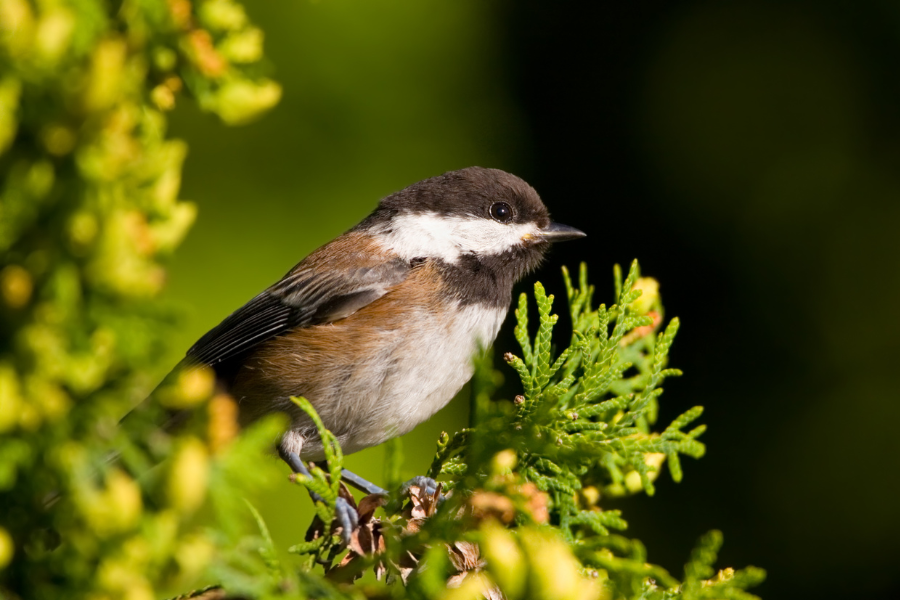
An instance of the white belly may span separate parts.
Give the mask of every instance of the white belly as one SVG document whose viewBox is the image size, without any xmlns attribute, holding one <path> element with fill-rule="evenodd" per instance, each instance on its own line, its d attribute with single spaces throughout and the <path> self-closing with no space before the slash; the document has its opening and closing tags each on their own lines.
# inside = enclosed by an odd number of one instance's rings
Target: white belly
<svg viewBox="0 0 900 600">
<path fill-rule="evenodd" d="M 492 344 L 506 315 L 507 309 L 488 308 L 477 304 L 464 307 L 449 321 L 425 317 L 422 323 L 427 323 L 412 336 L 399 337 L 399 332 L 387 332 L 382 356 L 373 357 L 354 372 L 353 378 L 341 387 L 340 397 L 321 405 L 320 415 L 325 423 L 337 436 L 344 453 L 348 454 L 383 442 L 393 437 L 406 433 L 444 407 L 473 375 L 473 357 L 478 349 Z M 288 446 L 302 446 L 301 455 L 306 460 L 319 460 L 323 458 L 321 443 L 317 435 L 311 434 L 309 421 L 297 414 L 295 424 L 284 440 Z"/>
</svg>

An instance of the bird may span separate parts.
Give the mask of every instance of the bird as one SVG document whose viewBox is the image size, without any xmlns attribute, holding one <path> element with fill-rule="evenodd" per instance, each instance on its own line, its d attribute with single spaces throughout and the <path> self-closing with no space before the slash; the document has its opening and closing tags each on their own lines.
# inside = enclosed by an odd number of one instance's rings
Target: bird
<svg viewBox="0 0 900 600">
<path fill-rule="evenodd" d="M 586 236 L 581 230 L 554 222 L 536 190 L 521 178 L 499 169 L 469 167 L 422 180 L 386 197 L 358 225 L 311 253 L 282 277 L 199 338 L 173 372 L 200 366 L 212 369 L 218 386 L 236 400 L 241 427 L 274 412 L 287 414 L 289 426 L 277 443 L 280 456 L 297 472 L 307 473 L 305 462 L 325 459 L 324 445 L 312 420 L 290 398 L 306 397 L 346 455 L 379 444 L 413 429 L 446 405 L 472 377 L 474 354 L 493 343 L 510 308 L 514 284 L 540 264 L 551 244 Z M 345 471 L 346 480 L 367 492 L 381 490 L 353 474 Z M 178 412 L 170 417 L 167 428 L 174 429 L 186 416 Z"/>
</svg>

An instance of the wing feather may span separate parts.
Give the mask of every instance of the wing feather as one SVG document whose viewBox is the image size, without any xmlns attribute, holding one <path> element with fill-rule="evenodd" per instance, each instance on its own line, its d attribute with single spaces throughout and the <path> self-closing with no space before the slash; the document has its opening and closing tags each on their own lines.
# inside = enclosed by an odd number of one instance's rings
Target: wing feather
<svg viewBox="0 0 900 600">
<path fill-rule="evenodd" d="M 251 300 L 202 337 L 187 353 L 185 360 L 193 364 L 217 365 L 244 354 L 263 342 L 298 327 L 333 322 L 348 316 L 382 296 L 406 278 L 411 268 L 408 262 L 398 259 L 371 263 L 379 257 L 367 257 L 370 264 L 365 267 L 341 268 L 346 261 L 331 265 L 317 261 L 305 267 L 308 259 L 296 267 L 281 280 Z"/>
</svg>

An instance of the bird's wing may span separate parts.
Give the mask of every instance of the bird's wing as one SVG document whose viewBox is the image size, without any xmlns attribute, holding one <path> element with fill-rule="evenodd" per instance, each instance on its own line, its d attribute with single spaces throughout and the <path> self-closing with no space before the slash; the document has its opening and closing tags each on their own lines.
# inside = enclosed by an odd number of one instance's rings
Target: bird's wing
<svg viewBox="0 0 900 600">
<path fill-rule="evenodd" d="M 214 367 L 224 361 L 242 355 L 263 342 L 295 328 L 333 322 L 348 316 L 382 296 L 406 278 L 411 268 L 409 263 L 397 258 L 386 260 L 368 255 L 364 256 L 342 256 L 333 261 L 318 260 L 312 255 L 296 267 L 280 281 L 251 300 L 202 337 L 187 353 L 185 361 L 191 364 L 203 364 Z"/>
</svg>

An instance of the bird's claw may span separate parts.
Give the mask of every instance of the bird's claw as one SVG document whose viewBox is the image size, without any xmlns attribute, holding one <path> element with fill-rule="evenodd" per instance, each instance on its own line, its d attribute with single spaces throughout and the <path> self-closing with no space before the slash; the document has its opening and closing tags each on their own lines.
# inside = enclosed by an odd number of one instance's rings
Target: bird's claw
<svg viewBox="0 0 900 600">
<path fill-rule="evenodd" d="M 352 532 L 359 526 L 359 516 L 357 510 L 344 498 L 339 496 L 335 502 L 335 519 L 341 527 L 341 537 L 346 545 L 350 544 Z"/>
<path fill-rule="evenodd" d="M 439 487 L 437 482 L 432 478 L 424 476 L 416 476 L 403 484 L 400 489 L 400 496 L 407 495 L 411 487 L 418 487 L 421 491 L 420 495 L 430 497 L 437 494 Z M 437 502 L 439 506 L 446 499 L 442 493 L 438 497 Z"/>
<path fill-rule="evenodd" d="M 335 501 L 335 519 L 341 527 L 341 536 L 345 544 L 350 545 L 352 532 L 359 526 L 359 516 L 356 508 L 345 498 L 339 495 Z M 312 476 L 308 468 L 296 453 L 284 452 L 282 455 L 283 460 L 288 463 L 294 473 L 303 475 L 307 477 L 311 478 Z M 308 490 L 309 495 L 314 503 L 325 502 L 324 498 L 320 495 L 312 490 Z"/>
</svg>

